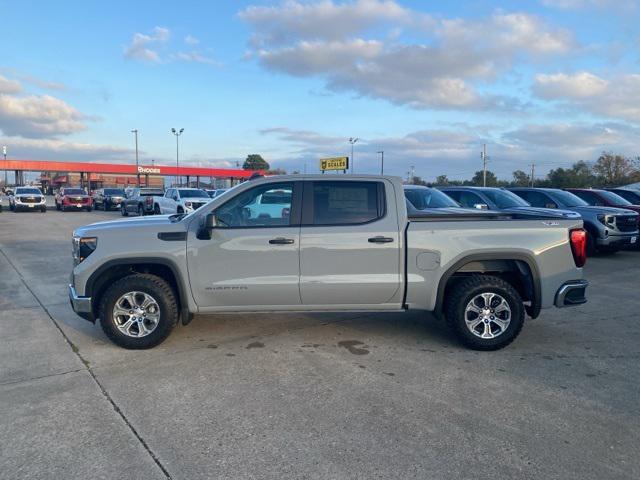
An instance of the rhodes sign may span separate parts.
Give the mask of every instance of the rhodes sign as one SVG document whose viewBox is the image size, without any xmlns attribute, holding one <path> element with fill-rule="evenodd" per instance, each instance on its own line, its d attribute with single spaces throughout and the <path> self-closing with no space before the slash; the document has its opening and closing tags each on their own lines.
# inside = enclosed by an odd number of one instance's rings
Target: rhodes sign
<svg viewBox="0 0 640 480">
<path fill-rule="evenodd" d="M 154 167 L 145 167 L 139 166 L 137 170 L 139 174 L 160 174 L 161 172 L 160 168 Z"/>
</svg>

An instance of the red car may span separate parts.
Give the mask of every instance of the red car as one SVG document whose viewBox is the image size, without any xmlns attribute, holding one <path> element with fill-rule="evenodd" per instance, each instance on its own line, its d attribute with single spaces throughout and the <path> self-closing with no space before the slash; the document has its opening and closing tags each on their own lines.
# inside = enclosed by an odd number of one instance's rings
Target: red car
<svg viewBox="0 0 640 480">
<path fill-rule="evenodd" d="M 604 206 L 621 208 L 634 211 L 640 214 L 640 205 L 633 204 L 619 195 L 611 191 L 599 189 L 585 189 L 569 188 L 564 190 L 566 190 L 574 194 L 593 206 Z"/>
<path fill-rule="evenodd" d="M 79 188 L 66 187 L 60 189 L 59 193 L 55 196 L 55 201 L 56 209 L 64 211 L 71 210 L 82 210 L 91 211 L 93 208 L 93 203 L 92 199 L 83 189 Z"/>
</svg>

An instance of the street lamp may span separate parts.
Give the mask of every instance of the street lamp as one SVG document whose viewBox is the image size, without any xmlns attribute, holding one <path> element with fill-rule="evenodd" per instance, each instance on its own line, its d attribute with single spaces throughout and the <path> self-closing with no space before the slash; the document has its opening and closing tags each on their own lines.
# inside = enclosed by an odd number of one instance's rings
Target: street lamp
<svg viewBox="0 0 640 480">
<path fill-rule="evenodd" d="M 359 139 L 357 138 L 351 137 L 349 138 L 349 142 L 351 145 L 351 172 L 353 175 L 354 171 L 354 164 L 355 166 L 354 157 L 354 145 Z"/>
<path fill-rule="evenodd" d="M 384 175 L 384 152 L 383 150 L 376 152 L 379 153 L 381 156 L 381 175 Z"/>
<path fill-rule="evenodd" d="M 140 187 L 140 177 L 139 168 L 138 147 L 138 129 L 134 129 L 130 132 L 135 134 L 135 150 L 136 168 L 137 182 L 137 186 Z"/>
<path fill-rule="evenodd" d="M 7 146 L 5 145 L 3 145 L 2 149 L 5 163 L 4 182 L 4 187 L 6 191 L 7 185 L 7 167 L 6 163 L 7 153 Z"/>
<path fill-rule="evenodd" d="M 174 128 L 172 128 L 171 131 L 176 137 L 176 175 L 178 179 L 178 183 L 181 184 L 181 179 L 179 175 L 179 136 L 183 133 L 184 129 L 185 128 L 180 128 L 179 132 Z"/>
</svg>

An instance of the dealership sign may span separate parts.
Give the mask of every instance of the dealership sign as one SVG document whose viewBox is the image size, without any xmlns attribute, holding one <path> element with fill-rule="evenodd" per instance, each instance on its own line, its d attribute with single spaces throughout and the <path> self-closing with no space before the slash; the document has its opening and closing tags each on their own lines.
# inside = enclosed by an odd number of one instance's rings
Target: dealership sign
<svg viewBox="0 0 640 480">
<path fill-rule="evenodd" d="M 138 173 L 147 174 L 159 174 L 161 173 L 160 168 L 154 167 L 146 167 L 138 166 Z"/>
<path fill-rule="evenodd" d="M 333 158 L 328 158 L 320 159 L 320 169 L 322 172 L 332 170 L 341 170 L 346 171 L 349 167 L 349 157 L 335 157 Z"/>
</svg>

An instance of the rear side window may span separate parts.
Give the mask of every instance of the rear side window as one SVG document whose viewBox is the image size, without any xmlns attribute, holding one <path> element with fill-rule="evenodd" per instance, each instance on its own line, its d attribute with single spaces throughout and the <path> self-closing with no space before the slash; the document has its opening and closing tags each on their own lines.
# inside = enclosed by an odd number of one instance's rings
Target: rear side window
<svg viewBox="0 0 640 480">
<path fill-rule="evenodd" d="M 312 194 L 313 202 L 312 225 L 350 225 L 367 223 L 383 217 L 385 213 L 384 185 L 380 182 L 332 181 L 313 181 Z"/>
<path fill-rule="evenodd" d="M 572 193 L 585 201 L 590 205 L 595 206 L 603 206 L 604 202 L 595 194 L 591 192 L 583 191 L 574 191 L 570 193 Z"/>
</svg>

